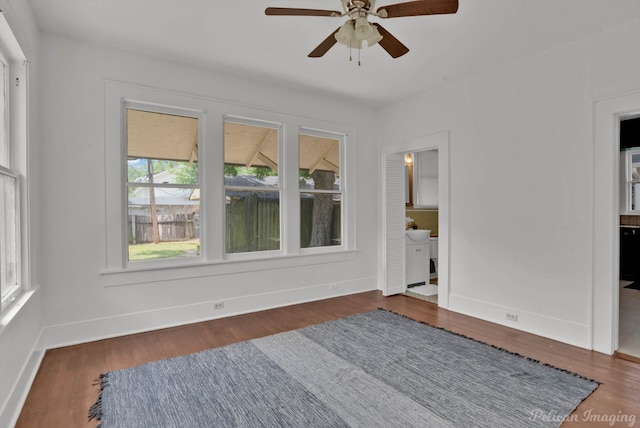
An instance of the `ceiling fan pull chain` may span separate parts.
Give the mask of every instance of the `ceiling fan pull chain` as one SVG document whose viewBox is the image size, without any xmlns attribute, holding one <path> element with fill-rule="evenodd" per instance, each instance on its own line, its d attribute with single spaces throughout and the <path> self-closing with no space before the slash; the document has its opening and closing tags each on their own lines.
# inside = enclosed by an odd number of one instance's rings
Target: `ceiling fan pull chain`
<svg viewBox="0 0 640 428">
<path fill-rule="evenodd" d="M 349 42 L 349 59 L 351 63 L 352 60 L 352 39 L 350 39 Z"/>
</svg>

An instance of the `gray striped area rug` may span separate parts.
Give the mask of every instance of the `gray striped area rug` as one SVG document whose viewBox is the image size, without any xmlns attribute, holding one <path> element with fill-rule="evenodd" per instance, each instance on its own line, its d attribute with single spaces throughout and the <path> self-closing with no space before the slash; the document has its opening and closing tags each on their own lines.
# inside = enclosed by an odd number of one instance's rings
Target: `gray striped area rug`
<svg viewBox="0 0 640 428">
<path fill-rule="evenodd" d="M 367 427 L 556 427 L 598 386 L 595 382 L 447 331 L 429 326 L 383 310 L 376 310 L 296 330 L 101 375 L 101 390 L 98 400 L 90 411 L 90 418 L 100 419 L 102 428 L 167 427 Z"/>
</svg>

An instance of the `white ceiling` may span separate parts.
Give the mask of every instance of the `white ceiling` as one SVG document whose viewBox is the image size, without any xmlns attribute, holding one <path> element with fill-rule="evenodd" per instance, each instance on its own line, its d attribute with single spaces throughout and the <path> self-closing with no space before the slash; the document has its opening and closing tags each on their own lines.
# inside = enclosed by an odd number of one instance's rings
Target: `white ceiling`
<svg viewBox="0 0 640 428">
<path fill-rule="evenodd" d="M 344 22 L 345 18 L 317 17 L 276 17 L 263 15 L 266 6 L 340 10 L 340 0 L 30 0 L 39 25 L 43 30 L 150 55 L 254 78 L 276 84 L 345 95 L 379 106 L 399 100 L 411 94 L 498 64 L 575 39 L 608 26 L 640 17 L 640 0 L 460 0 L 458 14 L 397 18 L 382 20 L 371 16 L 370 21 L 379 22 L 411 50 L 404 56 L 394 60 L 379 46 L 364 49 L 361 54 L 362 65 L 349 61 L 349 49 L 337 44 L 321 59 L 308 58 L 307 54 Z M 400 2 L 402 0 L 378 0 L 377 7 Z"/>
</svg>

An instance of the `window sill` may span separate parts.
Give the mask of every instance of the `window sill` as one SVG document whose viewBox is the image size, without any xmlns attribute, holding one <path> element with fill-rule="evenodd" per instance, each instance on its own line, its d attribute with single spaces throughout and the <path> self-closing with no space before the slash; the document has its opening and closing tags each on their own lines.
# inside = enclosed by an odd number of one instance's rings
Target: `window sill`
<svg viewBox="0 0 640 428">
<path fill-rule="evenodd" d="M 233 259 L 211 262 L 198 262 L 186 264 L 172 265 L 130 267 L 118 270 L 106 270 L 100 273 L 106 279 L 105 287 L 132 285 L 136 284 L 196 278 L 247 272 L 264 271 L 310 265 L 341 262 L 355 260 L 357 254 L 357 250 L 342 250 L 338 251 L 287 255 L 256 259 Z"/>
<path fill-rule="evenodd" d="M 13 321 L 20 311 L 32 297 L 36 292 L 39 288 L 35 288 L 24 292 L 19 295 L 11 305 L 6 310 L 0 317 L 0 336 L 5 328 Z"/>
</svg>

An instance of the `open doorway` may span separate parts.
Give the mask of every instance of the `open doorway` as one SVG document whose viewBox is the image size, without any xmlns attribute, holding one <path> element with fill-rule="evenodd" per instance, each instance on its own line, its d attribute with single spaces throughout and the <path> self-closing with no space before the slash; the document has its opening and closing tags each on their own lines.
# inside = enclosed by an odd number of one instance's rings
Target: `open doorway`
<svg viewBox="0 0 640 428">
<path fill-rule="evenodd" d="M 594 134 L 593 155 L 594 163 L 593 246 L 593 277 L 588 328 L 589 348 L 612 356 L 619 348 L 620 326 L 620 277 L 619 273 L 620 215 L 621 202 L 620 195 L 621 172 L 620 167 L 620 123 L 622 119 L 639 116 L 640 110 L 640 91 L 633 91 L 628 93 L 596 100 L 594 104 Z"/>
<path fill-rule="evenodd" d="M 405 167 L 408 184 L 407 188 L 408 192 L 405 212 L 406 232 L 405 242 L 406 246 L 405 264 L 407 289 L 405 294 L 417 298 L 438 304 L 438 218 L 439 212 L 438 171 L 438 149 L 432 149 L 405 154 Z"/>
<path fill-rule="evenodd" d="M 620 199 L 619 272 L 619 340 L 617 352 L 623 356 L 636 358 L 640 360 L 640 213 L 640 115 L 620 117 L 620 124 Z"/>
<path fill-rule="evenodd" d="M 406 248 L 407 188 L 405 154 L 429 151 L 437 154 L 438 176 L 437 183 L 438 199 L 437 231 L 438 235 L 437 252 L 438 306 L 448 307 L 449 283 L 449 132 L 443 132 L 417 138 L 403 143 L 383 149 L 383 166 L 382 206 L 383 238 L 381 259 L 380 288 L 386 296 L 403 293 L 407 290 L 406 274 Z"/>
</svg>

